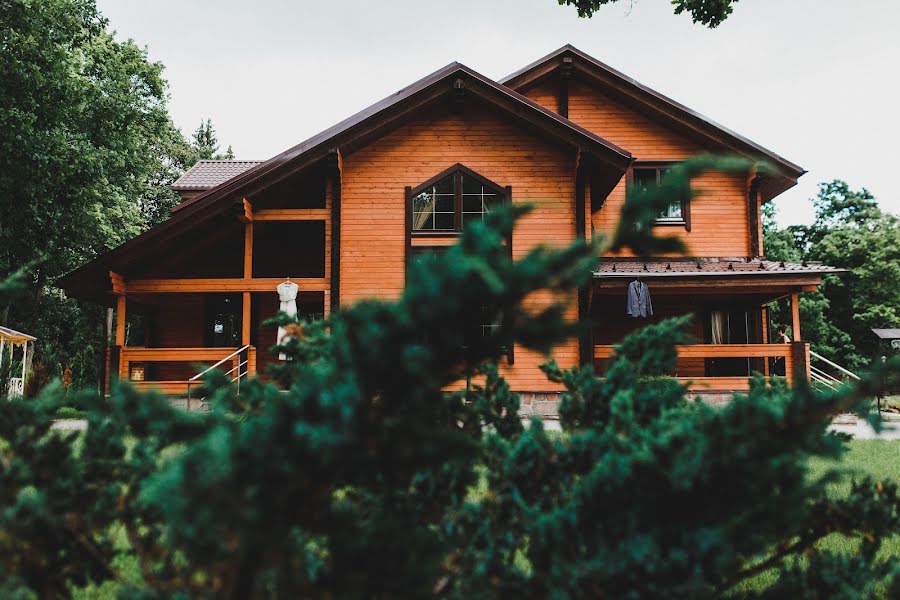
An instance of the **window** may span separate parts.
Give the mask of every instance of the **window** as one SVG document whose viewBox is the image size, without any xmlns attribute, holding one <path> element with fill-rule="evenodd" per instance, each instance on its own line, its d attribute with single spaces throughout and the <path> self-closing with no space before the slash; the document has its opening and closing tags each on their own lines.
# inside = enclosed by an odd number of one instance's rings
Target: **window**
<svg viewBox="0 0 900 600">
<path fill-rule="evenodd" d="M 461 165 L 457 165 L 448 172 L 443 173 L 410 192 L 411 234 L 456 234 L 471 222 L 483 220 L 484 216 L 494 205 L 507 199 L 507 192 L 502 188 L 488 181 Z"/>
<path fill-rule="evenodd" d="M 490 337 L 495 335 L 500 328 L 502 323 L 503 313 L 487 305 L 480 306 L 480 313 L 479 332 L 482 337 Z M 411 254 L 411 263 L 418 264 L 432 265 L 436 260 L 436 258 L 446 253 L 450 248 L 450 246 L 413 246 Z M 514 364 L 514 355 L 512 347 L 503 347 L 509 364 Z"/>
<path fill-rule="evenodd" d="M 661 185 L 671 171 L 671 165 L 664 166 L 638 166 L 633 169 L 633 188 L 640 193 L 645 193 Z M 659 214 L 657 218 L 657 224 L 669 224 L 684 225 L 690 230 L 687 207 L 679 200 L 674 200 L 663 210 Z"/>
</svg>

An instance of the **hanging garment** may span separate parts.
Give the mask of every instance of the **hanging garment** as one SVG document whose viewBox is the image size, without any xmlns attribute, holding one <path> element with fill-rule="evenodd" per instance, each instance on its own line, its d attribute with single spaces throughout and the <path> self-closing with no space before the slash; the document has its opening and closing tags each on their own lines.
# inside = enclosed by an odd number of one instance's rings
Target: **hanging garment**
<svg viewBox="0 0 900 600">
<path fill-rule="evenodd" d="M 278 285 L 276 289 L 279 296 L 280 306 L 280 311 L 285 313 L 289 316 L 294 317 L 297 313 L 296 299 L 299 291 L 299 285 L 288 280 Z M 277 332 L 276 341 L 277 344 L 282 344 L 286 331 L 283 327 L 279 327 Z M 279 353 L 279 360 L 286 360 L 287 356 L 283 353 Z"/>
<path fill-rule="evenodd" d="M 650 297 L 649 286 L 637 279 L 629 284 L 627 292 L 627 314 L 633 317 L 640 317 L 644 318 L 653 315 L 652 306 Z"/>
</svg>

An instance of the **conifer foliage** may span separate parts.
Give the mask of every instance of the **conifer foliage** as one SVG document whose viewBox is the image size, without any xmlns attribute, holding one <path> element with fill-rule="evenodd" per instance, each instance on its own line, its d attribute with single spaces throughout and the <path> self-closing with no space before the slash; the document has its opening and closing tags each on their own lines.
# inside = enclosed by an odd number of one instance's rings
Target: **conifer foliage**
<svg viewBox="0 0 900 600">
<path fill-rule="evenodd" d="M 737 584 L 770 566 L 780 572 L 776 586 L 755 593 L 763 597 L 825 597 L 841 583 L 863 592 L 896 573 L 877 554 L 882 538 L 900 525 L 900 503 L 895 483 L 859 481 L 847 499 L 830 500 L 822 482 L 805 477 L 808 457 L 840 455 L 845 439 L 825 432 L 830 414 L 865 406 L 880 376 L 824 397 L 799 382 L 792 388 L 757 377 L 750 392 L 719 408 L 686 400 L 684 387 L 664 376 L 675 362 L 674 344 L 686 341 L 683 318 L 644 329 L 624 340 L 602 379 L 588 367 L 563 370 L 549 361 L 545 374 L 566 387 L 561 409 L 564 436 L 548 434 L 537 419 L 525 429 L 516 414 L 519 402 L 497 370 L 510 343 L 546 352 L 579 332 L 561 304 L 526 311 L 522 301 L 536 292 L 567 292 L 588 282 L 601 242 L 535 250 L 512 262 L 504 243 L 524 209 L 509 209 L 469 228 L 458 245 L 426 266 L 412 264 L 405 293 L 397 303 L 366 301 L 339 311 L 327 321 L 303 325 L 278 317 L 295 335 L 281 349 L 294 357 L 271 374 L 287 390 L 253 379 L 237 392 L 220 373 L 205 382 L 212 411 L 186 414 L 156 394 L 140 395 L 124 383 L 89 412 L 87 432 L 63 434 L 49 429 L 61 389 L 50 385 L 36 400 L 0 404 L 0 591 L 4 597 L 66 597 L 90 582 L 114 581 L 123 597 L 270 598 L 712 598 L 736 592 Z M 627 230 L 630 248 L 656 248 L 649 223 L 658 210 L 690 186 L 671 185 L 628 200 L 626 211 L 638 221 Z M 860 552 L 851 558 L 815 551 L 815 542 L 835 531 L 857 538 Z M 482 338 L 480 317 L 486 304 L 503 318 L 491 336 Z M 710 160 L 688 164 L 672 176 L 683 180 L 698 169 L 736 167 Z M 463 378 L 470 382 L 463 390 L 446 394 L 441 388 Z"/>
</svg>

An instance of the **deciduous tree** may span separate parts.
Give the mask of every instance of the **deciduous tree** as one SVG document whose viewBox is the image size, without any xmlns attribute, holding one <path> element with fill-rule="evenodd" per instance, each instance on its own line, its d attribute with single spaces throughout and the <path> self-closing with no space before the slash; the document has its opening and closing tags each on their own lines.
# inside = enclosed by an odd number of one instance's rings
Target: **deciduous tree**
<svg viewBox="0 0 900 600">
<path fill-rule="evenodd" d="M 734 6 L 739 0 L 671 0 L 675 14 L 689 13 L 694 23 L 699 23 L 711 28 L 717 27 L 729 17 L 733 11 Z M 591 17 L 604 6 L 621 0 L 557 0 L 560 5 L 568 5 L 575 6 L 579 17 L 586 18 Z"/>
</svg>

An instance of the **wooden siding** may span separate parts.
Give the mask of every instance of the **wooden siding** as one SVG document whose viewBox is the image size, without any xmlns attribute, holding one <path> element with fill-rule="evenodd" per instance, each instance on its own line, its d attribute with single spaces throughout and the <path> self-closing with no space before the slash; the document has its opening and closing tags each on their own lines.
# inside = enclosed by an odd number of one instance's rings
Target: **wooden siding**
<svg viewBox="0 0 900 600">
<path fill-rule="evenodd" d="M 694 313 L 691 334 L 697 339 L 702 341 L 703 337 L 702 321 L 698 313 L 702 310 L 702 306 L 695 297 L 683 296 L 654 296 L 652 300 L 655 314 L 645 319 L 631 317 L 626 314 L 626 299 L 624 293 L 620 296 L 599 296 L 595 298 L 592 314 L 594 321 L 594 344 L 599 345 L 610 345 L 618 343 L 628 334 L 647 325 L 658 323 L 668 318 Z M 677 375 L 692 377 L 705 375 L 704 359 L 691 358 L 679 358 L 675 371 Z M 597 364 L 598 367 L 605 368 L 604 364 Z"/>
<path fill-rule="evenodd" d="M 501 186 L 511 186 L 514 203 L 533 203 L 536 209 L 520 221 L 514 233 L 513 248 L 516 258 L 537 244 L 565 244 L 575 238 L 574 192 L 575 153 L 540 140 L 520 128 L 473 104 L 467 104 L 462 115 L 443 110 L 424 114 L 357 151 L 343 157 L 341 219 L 341 271 L 340 284 L 342 305 L 368 297 L 396 299 L 404 287 L 406 242 L 404 192 L 406 186 L 414 187 L 459 162 Z M 549 383 L 537 367 L 546 358 L 517 348 L 514 365 L 503 370 L 515 390 L 554 391 L 559 387 Z M 578 357 L 577 341 L 573 340 L 558 349 L 555 355 L 562 365 L 576 364 Z M 535 294 L 526 304 L 536 309 L 551 300 L 544 294 Z M 574 291 L 568 316 L 575 318 Z"/>
<path fill-rule="evenodd" d="M 569 119 L 631 152 L 638 161 L 679 161 L 704 152 L 714 152 L 714 148 L 705 148 L 643 114 L 612 99 L 593 86 L 572 80 L 569 85 Z M 691 232 L 677 226 L 666 226 L 661 231 L 666 235 L 677 235 L 685 241 L 688 255 L 701 257 L 746 256 L 750 255 L 750 233 L 747 195 L 748 185 L 746 175 L 730 175 L 719 173 L 708 173 L 694 180 L 693 185 L 697 195 L 691 204 Z M 609 196 L 603 208 L 592 215 L 592 223 L 596 234 L 611 232 L 614 228 L 625 198 L 626 182 L 624 178 Z M 527 96 L 551 109 L 556 110 L 555 82 L 547 81 L 527 91 Z"/>
</svg>

